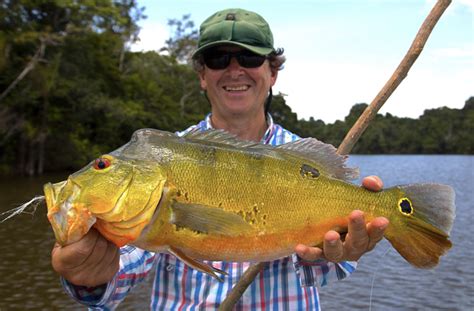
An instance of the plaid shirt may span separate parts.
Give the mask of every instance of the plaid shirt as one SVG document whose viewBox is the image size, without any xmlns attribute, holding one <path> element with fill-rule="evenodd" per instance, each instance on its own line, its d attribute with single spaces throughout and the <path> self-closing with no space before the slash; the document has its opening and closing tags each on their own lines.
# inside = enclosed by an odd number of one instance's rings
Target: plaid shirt
<svg viewBox="0 0 474 311">
<path fill-rule="evenodd" d="M 150 252 L 131 246 L 121 247 L 120 267 L 119 271 L 112 281 L 106 285 L 94 288 L 88 288 L 72 285 L 63 279 L 62 282 L 67 293 L 77 301 L 88 306 L 92 309 L 103 310 L 114 309 L 126 296 L 129 291 L 152 271 L 156 270 L 153 288 L 151 294 L 151 310 L 213 310 L 217 308 L 251 263 L 221 262 L 207 262 L 217 268 L 225 271 L 229 274 L 224 278 L 224 282 L 220 282 L 208 275 L 195 270 L 188 266 L 172 255 Z M 343 279 L 354 271 L 356 266 L 355 262 L 330 263 L 322 260 L 312 262 L 304 261 L 295 254 L 293 256 L 269 262 L 263 271 L 259 273 L 237 304 L 235 310 L 320 310 L 318 287 L 327 285 L 330 281 Z M 300 138 L 274 122 L 268 114 L 267 121 L 269 126 L 262 140 L 263 144 L 278 145 L 297 140 Z M 198 128 L 204 130 L 212 128 L 209 114 L 202 122 L 176 134 L 183 135 L 191 130 Z"/>
</svg>

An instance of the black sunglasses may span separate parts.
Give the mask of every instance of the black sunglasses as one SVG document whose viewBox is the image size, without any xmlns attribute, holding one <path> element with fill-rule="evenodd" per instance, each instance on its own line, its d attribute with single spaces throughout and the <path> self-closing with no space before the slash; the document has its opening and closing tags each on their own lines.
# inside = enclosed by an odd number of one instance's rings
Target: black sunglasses
<svg viewBox="0 0 474 311">
<path fill-rule="evenodd" d="M 215 50 L 211 50 L 203 53 L 203 59 L 206 66 L 211 69 L 215 70 L 219 70 L 224 69 L 228 67 L 231 61 L 232 57 L 235 57 L 240 66 L 247 68 L 256 68 L 261 66 L 267 58 L 266 56 L 259 55 L 247 50 L 243 50 L 238 52 L 231 52 Z"/>
</svg>

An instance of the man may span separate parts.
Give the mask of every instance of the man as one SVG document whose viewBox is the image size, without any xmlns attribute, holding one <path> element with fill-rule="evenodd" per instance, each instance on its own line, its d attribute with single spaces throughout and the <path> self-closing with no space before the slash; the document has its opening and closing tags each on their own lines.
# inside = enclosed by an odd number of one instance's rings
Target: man
<svg viewBox="0 0 474 311">
<path fill-rule="evenodd" d="M 271 30 L 265 20 L 255 13 L 239 9 L 230 9 L 215 13 L 201 24 L 198 48 L 193 55 L 194 62 L 202 87 L 211 105 L 211 113 L 200 123 L 179 134 L 183 134 L 192 129 L 205 130 L 211 128 L 224 129 L 240 138 L 275 145 L 300 139 L 296 136 L 273 122 L 271 116 L 265 113 L 271 99 L 271 88 L 277 80 L 278 72 L 284 61 L 283 50 L 274 48 Z M 176 310 L 193 306 L 204 309 L 216 309 L 250 263 L 211 262 L 213 266 L 227 272 L 224 282 L 220 282 L 187 266 L 172 255 L 152 253 L 128 246 L 118 249 L 93 229 L 84 238 L 76 243 L 63 247 L 56 245 L 52 252 L 52 263 L 55 270 L 63 276 L 62 281 L 67 292 L 79 302 L 94 307 L 113 308 L 122 300 L 130 289 L 150 272 L 155 264 L 156 272 L 151 304 L 152 309 Z M 282 310 L 319 309 L 319 299 L 316 286 L 324 286 L 328 281 L 342 279 L 355 269 L 355 263 L 364 253 L 370 251 L 381 238 L 388 222 L 385 218 L 377 218 L 366 226 L 362 212 L 354 211 L 349 216 L 349 232 L 344 242 L 336 231 L 330 231 L 325 236 L 323 249 L 299 244 L 296 248 L 294 256 L 270 262 L 249 288 L 237 305 L 237 309 L 256 309 L 277 308 Z M 382 182 L 376 177 L 370 177 L 363 180 L 364 187 L 376 191 L 382 189 Z"/>
</svg>

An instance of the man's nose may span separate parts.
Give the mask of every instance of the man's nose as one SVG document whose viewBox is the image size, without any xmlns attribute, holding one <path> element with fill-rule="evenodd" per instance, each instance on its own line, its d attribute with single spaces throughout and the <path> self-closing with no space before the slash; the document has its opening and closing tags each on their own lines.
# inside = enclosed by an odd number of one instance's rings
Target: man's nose
<svg viewBox="0 0 474 311">
<path fill-rule="evenodd" d="M 236 58 L 237 57 L 231 57 L 230 63 L 227 69 L 227 70 L 231 72 L 232 76 L 235 74 L 239 75 L 242 71 L 242 67 L 238 62 Z"/>
</svg>

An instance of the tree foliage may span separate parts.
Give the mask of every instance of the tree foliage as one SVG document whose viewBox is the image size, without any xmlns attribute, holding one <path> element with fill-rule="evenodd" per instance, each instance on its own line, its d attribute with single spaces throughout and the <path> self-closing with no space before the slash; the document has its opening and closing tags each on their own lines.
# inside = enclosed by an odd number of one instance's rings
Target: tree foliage
<svg viewBox="0 0 474 311">
<path fill-rule="evenodd" d="M 135 0 L 107 0 L 85 1 L 63 0 L 25 0 L 21 1 L 5 0 L 0 5 L 0 172 L 33 175 L 52 170 L 77 169 L 102 153 L 109 152 L 126 142 L 137 128 L 149 127 L 172 131 L 179 130 L 197 122 L 209 112 L 209 104 L 201 93 L 198 78 L 188 61 L 197 41 L 197 32 L 189 16 L 170 20 L 169 25 L 175 29 L 165 48 L 166 55 L 154 52 L 132 52 L 127 48 L 137 37 L 139 28 L 137 22 L 144 17 L 143 8 L 139 8 Z M 471 96 L 463 109 L 444 108 L 428 110 L 418 120 L 379 115 L 355 147 L 354 152 L 363 153 L 457 153 L 472 154 L 473 138 L 471 134 L 474 121 L 474 100 Z M 299 119 L 286 103 L 283 94 L 274 96 L 271 110 L 275 121 L 304 137 L 312 136 L 337 146 L 366 105 L 356 104 L 344 120 L 328 124 L 313 118 L 307 120 Z"/>
<path fill-rule="evenodd" d="M 172 28 L 173 36 L 169 38 L 166 42 L 166 46 L 161 49 L 161 51 L 167 51 L 171 57 L 175 58 L 179 63 L 190 63 L 193 50 L 194 50 L 197 45 L 198 37 L 198 32 L 195 27 L 194 23 L 190 18 L 190 14 L 182 15 L 182 19 L 168 19 L 168 25 Z"/>
<path fill-rule="evenodd" d="M 378 114 L 352 150 L 353 153 L 368 154 L 473 154 L 474 142 L 473 130 L 474 122 L 474 97 L 469 97 L 462 109 L 453 109 L 445 107 L 435 109 L 425 110 L 423 115 L 419 119 L 399 118 L 388 113 L 384 115 Z M 314 137 L 337 146 L 341 143 L 346 134 L 367 106 L 367 104 L 355 104 L 343 121 L 337 121 L 331 124 L 326 124 L 321 120 L 299 120 L 295 123 L 286 123 L 286 119 L 280 119 L 282 125 L 287 126 L 303 137 Z"/>
</svg>

